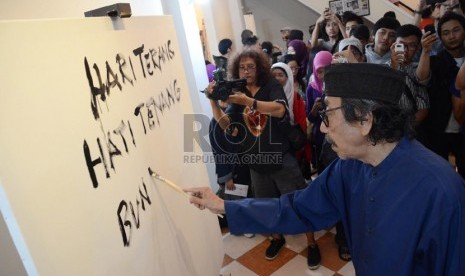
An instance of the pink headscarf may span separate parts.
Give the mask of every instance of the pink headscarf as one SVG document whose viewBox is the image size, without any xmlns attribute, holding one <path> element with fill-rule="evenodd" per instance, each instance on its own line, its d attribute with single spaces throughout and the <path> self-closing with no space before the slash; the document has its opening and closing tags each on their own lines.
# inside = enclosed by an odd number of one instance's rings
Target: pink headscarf
<svg viewBox="0 0 465 276">
<path fill-rule="evenodd" d="M 316 54 L 314 59 L 313 62 L 313 75 L 310 84 L 314 89 L 321 93 L 323 89 L 323 81 L 318 78 L 317 73 L 316 73 L 318 69 L 325 67 L 331 64 L 332 60 L 332 54 L 328 51 L 321 51 Z"/>
</svg>

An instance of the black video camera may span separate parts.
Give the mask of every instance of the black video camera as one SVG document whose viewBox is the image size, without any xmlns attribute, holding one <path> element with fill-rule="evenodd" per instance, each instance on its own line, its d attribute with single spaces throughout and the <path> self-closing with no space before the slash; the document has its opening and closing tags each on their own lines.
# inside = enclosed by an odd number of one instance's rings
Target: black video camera
<svg viewBox="0 0 465 276">
<path fill-rule="evenodd" d="M 245 79 L 232 80 L 230 81 L 225 80 L 226 73 L 224 69 L 220 68 L 213 72 L 213 78 L 216 82 L 213 92 L 209 95 L 207 94 L 208 98 L 214 100 L 219 100 L 224 101 L 228 99 L 229 95 L 233 95 L 233 91 L 240 91 L 245 88 L 247 83 Z M 201 91 L 204 92 L 206 91 Z"/>
</svg>

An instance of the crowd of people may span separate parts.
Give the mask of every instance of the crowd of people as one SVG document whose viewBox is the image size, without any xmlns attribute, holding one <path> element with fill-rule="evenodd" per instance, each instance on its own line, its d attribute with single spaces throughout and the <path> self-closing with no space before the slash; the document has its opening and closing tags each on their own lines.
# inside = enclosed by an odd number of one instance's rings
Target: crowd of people
<svg viewBox="0 0 465 276">
<path fill-rule="evenodd" d="M 369 29 L 363 18 L 352 12 L 345 12 L 341 17 L 327 8 L 309 29 L 310 41 L 303 42 L 303 31 L 286 27 L 280 31 L 287 48 L 282 49 L 268 41 L 261 41 L 249 30 L 243 30 L 241 43 L 233 54 L 233 42 L 229 39 L 222 39 L 218 46 L 221 56 L 215 57 L 215 67 L 208 63 L 207 70 L 211 81 L 205 92 L 210 99 L 213 116 L 210 127 L 210 136 L 221 193 L 216 196 L 207 188 L 185 189 L 192 194 L 191 201 L 199 207 L 225 214 L 231 234 L 257 233 L 270 234 L 270 244 L 265 253 L 265 259 L 274 260 L 285 243 L 284 234 L 307 233 L 308 249 L 307 265 L 311 269 L 317 269 L 322 257 L 312 232 L 336 225 L 340 259 L 353 260 L 357 275 L 465 275 L 465 120 L 465 18 L 456 0 L 420 0 L 412 24 L 400 24 L 393 12 L 388 12 Z M 249 200 L 225 200 L 224 191 L 235 189 L 235 183 L 249 185 Z M 213 70 L 222 71 L 228 81 L 246 79 L 243 87 L 231 87 L 215 79 Z M 226 98 L 218 98 L 218 92 L 228 89 Z M 234 159 L 216 158 L 223 155 L 235 155 Z M 218 160 L 236 160 L 231 163 Z"/>
</svg>

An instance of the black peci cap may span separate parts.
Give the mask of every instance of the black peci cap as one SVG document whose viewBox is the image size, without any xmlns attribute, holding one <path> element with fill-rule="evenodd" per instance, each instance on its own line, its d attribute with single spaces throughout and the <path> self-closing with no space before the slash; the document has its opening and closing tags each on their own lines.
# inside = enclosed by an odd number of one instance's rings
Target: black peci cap
<svg viewBox="0 0 465 276">
<path fill-rule="evenodd" d="M 404 91 L 405 87 L 405 74 L 389 67 L 385 65 L 362 63 L 341 63 L 328 66 L 325 71 L 325 92 L 327 96 L 332 96 L 344 98 L 352 98 L 373 100 L 377 100 L 395 104 L 399 102 L 401 95 Z"/>
</svg>

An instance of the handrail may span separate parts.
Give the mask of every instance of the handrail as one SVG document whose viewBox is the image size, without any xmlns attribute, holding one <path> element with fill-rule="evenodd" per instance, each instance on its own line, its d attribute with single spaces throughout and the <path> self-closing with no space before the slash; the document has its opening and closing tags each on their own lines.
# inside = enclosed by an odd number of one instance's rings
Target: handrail
<svg viewBox="0 0 465 276">
<path fill-rule="evenodd" d="M 415 10 L 403 2 L 402 1 L 398 1 L 394 3 L 391 4 L 395 4 L 393 5 L 400 7 L 405 10 L 409 12 L 410 12 L 411 15 L 414 15 L 414 12 Z"/>
<path fill-rule="evenodd" d="M 413 14 L 414 14 L 414 9 L 412 9 L 412 8 L 401 1 L 400 1 L 395 4 L 398 4 L 403 7 L 409 11 Z"/>
</svg>

